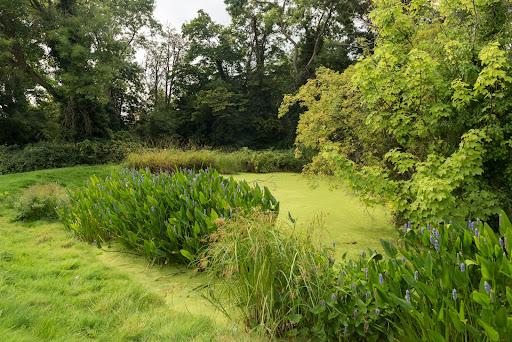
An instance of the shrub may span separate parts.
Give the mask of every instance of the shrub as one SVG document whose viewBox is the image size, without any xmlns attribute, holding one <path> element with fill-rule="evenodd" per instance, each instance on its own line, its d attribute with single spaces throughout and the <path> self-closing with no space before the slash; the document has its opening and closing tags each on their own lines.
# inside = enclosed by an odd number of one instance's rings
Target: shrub
<svg viewBox="0 0 512 342">
<path fill-rule="evenodd" d="M 67 196 L 63 188 L 56 183 L 48 183 L 50 184 L 34 185 L 24 190 L 18 200 L 14 202 L 14 207 L 17 213 L 16 220 L 31 220 L 48 219 L 50 220 L 58 218 L 58 207 L 62 205 L 66 200 Z"/>
<path fill-rule="evenodd" d="M 318 249 L 311 239 L 298 235 L 296 231 L 284 230 L 277 226 L 273 216 L 257 214 L 251 217 L 240 217 L 227 223 L 211 236 L 212 242 L 205 254 L 201 266 L 206 268 L 214 280 L 219 276 L 224 279 L 212 293 L 212 299 L 223 307 L 223 302 L 215 298 L 232 298 L 239 308 L 246 323 L 251 328 L 258 327 L 271 336 L 312 335 L 325 337 L 318 328 L 320 316 L 315 313 L 316 308 L 331 297 L 332 282 L 333 276 L 327 250 Z M 215 293 L 218 289 L 222 293 L 220 297 Z"/>
<path fill-rule="evenodd" d="M 133 142 L 117 140 L 107 141 L 98 141 L 86 140 L 78 143 L 68 143 L 46 142 L 39 143 L 22 147 L 11 146 L 7 147 L 5 146 L 0 149 L 0 174 L 23 172 L 32 171 L 42 169 L 66 167 L 83 164 L 102 164 L 122 161 L 129 152 L 141 146 L 137 142 Z"/>
<path fill-rule="evenodd" d="M 383 338 L 387 336 L 406 337 L 411 340 L 444 341 L 506 341 L 512 332 L 512 290 L 510 286 L 512 277 L 512 226 L 503 212 L 500 228 L 497 234 L 486 224 L 470 221 L 467 225 L 449 224 L 425 227 L 413 230 L 406 226 L 406 232 L 400 245 L 396 247 L 383 241 L 383 246 L 388 258 L 374 252 L 342 266 L 337 283 L 339 302 L 331 308 L 324 315 L 338 312 L 338 323 L 345 327 L 346 336 L 354 335 L 367 338 L 371 336 Z M 336 329 L 331 329 L 331 335 L 336 334 Z"/>
<path fill-rule="evenodd" d="M 172 150 L 152 150 L 142 153 L 132 153 L 128 155 L 126 162 L 127 167 L 138 169 L 143 168 L 148 168 L 153 171 L 168 171 L 172 172 L 181 168 L 189 168 L 198 170 L 212 167 L 223 173 L 228 174 L 238 172 L 252 172 L 261 173 L 285 171 L 299 172 L 304 164 L 303 160 L 295 158 L 293 151 L 289 150 L 281 151 L 253 151 L 246 149 L 233 152 L 227 152 L 212 150 Z"/>
<path fill-rule="evenodd" d="M 237 212 L 248 213 L 255 209 L 277 213 L 279 205 L 267 188 L 251 187 L 248 183 L 222 177 L 215 171 L 209 170 L 197 172 L 187 171 L 178 171 L 171 175 L 166 173 L 152 174 L 148 171 L 134 171 L 124 170 L 113 174 L 103 181 L 93 176 L 86 188 L 75 192 L 70 196 L 70 205 L 62 213 L 63 223 L 80 237 L 88 241 L 95 241 L 99 244 L 115 238 L 130 248 L 156 262 L 179 261 L 183 262 L 194 260 L 197 254 L 207 243 L 206 237 L 217 229 L 217 225 Z"/>
</svg>

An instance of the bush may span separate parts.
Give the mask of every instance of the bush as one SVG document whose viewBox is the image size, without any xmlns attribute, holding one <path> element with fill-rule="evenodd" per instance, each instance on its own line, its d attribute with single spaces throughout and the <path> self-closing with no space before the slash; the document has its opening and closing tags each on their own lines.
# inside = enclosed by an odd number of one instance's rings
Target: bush
<svg viewBox="0 0 512 342">
<path fill-rule="evenodd" d="M 512 331 L 512 290 L 510 286 L 512 277 L 512 226 L 503 212 L 498 235 L 486 223 L 469 221 L 467 225 L 447 224 L 434 227 L 429 225 L 416 230 L 406 226 L 406 232 L 398 248 L 383 241 L 383 246 L 388 258 L 374 252 L 342 266 L 337 283 L 339 302 L 323 314 L 327 317 L 333 312 L 338 312 L 338 323 L 345 327 L 346 336 L 352 336 L 381 338 L 392 336 L 419 341 L 507 341 Z M 331 329 L 330 335 L 335 335 L 337 329 Z"/>
<path fill-rule="evenodd" d="M 26 221 L 44 219 L 52 220 L 58 218 L 58 207 L 62 205 L 66 200 L 67 196 L 63 188 L 59 185 L 55 183 L 48 183 L 50 184 L 39 185 L 35 185 L 25 189 L 18 200 L 14 203 L 14 207 L 17 213 L 16 220 L 22 220 Z"/>
<path fill-rule="evenodd" d="M 238 212 L 242 214 L 257 210 L 269 211 L 276 214 L 280 205 L 267 188 L 252 187 L 246 182 L 240 182 L 220 176 L 216 171 L 208 170 L 195 173 L 191 171 L 178 171 L 171 175 L 164 173 L 156 175 L 146 171 L 135 171 L 123 170 L 103 180 L 92 177 L 87 188 L 74 192 L 70 197 L 70 205 L 61 212 L 65 226 L 85 240 L 99 244 L 115 239 L 120 241 L 128 247 L 156 262 L 178 261 L 187 262 L 195 260 L 196 256 L 207 243 L 207 236 L 216 230 L 219 223 Z"/>
<path fill-rule="evenodd" d="M 29 145 L 23 147 L 9 146 L 10 147 L 3 146 L 0 150 L 0 174 L 23 172 L 32 171 L 42 169 L 66 167 L 83 164 L 100 164 L 120 162 L 125 158 L 127 154 L 140 146 L 137 142 L 131 142 L 118 140 L 106 141 L 96 141 L 86 140 L 78 143 L 67 143 L 45 142 Z"/>
<path fill-rule="evenodd" d="M 172 172 L 181 168 L 199 169 L 214 168 L 220 172 L 227 174 L 239 172 L 252 172 L 261 173 L 285 171 L 300 172 L 304 164 L 303 160 L 295 158 L 293 151 L 252 151 L 247 149 L 243 149 L 235 152 L 227 152 L 212 150 L 172 150 L 153 150 L 142 153 L 132 153 L 128 155 L 126 162 L 128 167 L 137 169 L 148 168 L 153 171 L 168 171 Z"/>
<path fill-rule="evenodd" d="M 241 310 L 249 327 L 261 326 L 271 335 L 281 336 L 303 334 L 323 340 L 377 341 L 385 340 L 438 341 L 507 341 L 512 331 L 512 282 L 512 225 L 502 212 L 499 233 L 495 233 L 488 225 L 478 221 L 465 224 L 446 224 L 413 229 L 407 224 L 403 238 L 396 245 L 382 241 L 386 257 L 375 251 L 370 251 L 353 260 L 347 260 L 333 266 L 328 256 L 328 251 L 275 226 L 272 220 L 254 220 L 242 219 L 228 224 L 211 237 L 215 242 L 208 250 L 205 261 L 213 275 L 227 277 L 228 296 Z"/>
<path fill-rule="evenodd" d="M 326 337 L 317 329 L 320 317 L 314 310 L 332 296 L 332 278 L 331 265 L 327 250 L 318 249 L 311 239 L 297 235 L 296 231 L 283 230 L 276 225 L 272 216 L 258 214 L 251 217 L 240 217 L 226 224 L 210 237 L 213 242 L 206 252 L 201 265 L 207 269 L 214 279 L 220 276 L 226 280 L 213 290 L 223 289 L 220 298 L 232 298 L 241 311 L 246 324 L 251 328 L 258 327 L 271 336 L 312 335 L 319 337 Z M 222 301 L 217 300 L 218 296 L 213 292 L 212 299 L 222 306 Z"/>
</svg>

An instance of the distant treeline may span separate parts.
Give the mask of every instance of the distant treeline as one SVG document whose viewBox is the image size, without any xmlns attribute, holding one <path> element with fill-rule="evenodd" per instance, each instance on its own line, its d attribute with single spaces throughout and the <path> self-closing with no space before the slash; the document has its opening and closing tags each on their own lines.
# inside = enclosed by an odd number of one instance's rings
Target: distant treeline
<svg viewBox="0 0 512 342">
<path fill-rule="evenodd" d="M 293 144 L 300 107 L 290 108 L 290 115 L 280 119 L 276 115 L 284 94 L 293 93 L 310 78 L 315 76 L 315 70 L 321 65 L 341 72 L 366 50 L 371 50 L 373 39 L 365 19 L 369 1 L 348 0 L 344 1 L 317 0 L 313 1 L 251 1 L 225 0 L 233 24 L 226 26 L 217 24 L 203 11 L 183 26 L 180 33 L 169 27 L 162 27 L 153 16 L 154 0 L 93 0 L 85 2 L 74 0 L 22 0 L 0 2 L 0 145 L 22 145 L 42 141 L 79 141 L 96 138 L 110 139 L 115 132 L 130 130 L 147 140 L 170 139 L 180 142 L 214 146 L 285 147 Z M 135 55 L 144 50 L 144 62 L 138 62 Z"/>
</svg>

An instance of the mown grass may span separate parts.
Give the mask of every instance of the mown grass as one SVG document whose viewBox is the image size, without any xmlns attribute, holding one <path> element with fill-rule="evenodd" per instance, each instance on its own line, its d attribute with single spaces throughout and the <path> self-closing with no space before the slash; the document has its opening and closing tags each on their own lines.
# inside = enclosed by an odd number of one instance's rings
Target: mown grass
<svg viewBox="0 0 512 342">
<path fill-rule="evenodd" d="M 138 341 L 160 340 L 187 341 L 192 340 L 199 341 L 222 340 L 230 337 L 208 316 L 173 310 L 166 302 L 163 296 L 133 280 L 127 273 L 109 266 L 98 257 L 98 251 L 95 247 L 79 242 L 63 230 L 61 225 L 38 222 L 30 225 L 10 222 L 9 212 L 4 211 L 0 221 L 0 334 L 3 341 L 75 341 L 79 340 Z"/>
<path fill-rule="evenodd" d="M 100 165 L 96 166 L 82 166 L 43 170 L 5 175 L 0 175 L 0 194 L 11 193 L 17 193 L 22 189 L 37 184 L 44 184 L 54 182 L 66 187 L 76 187 L 84 185 L 91 175 L 96 175 L 101 178 L 108 176 L 113 170 L 121 168 L 117 165 Z"/>
</svg>

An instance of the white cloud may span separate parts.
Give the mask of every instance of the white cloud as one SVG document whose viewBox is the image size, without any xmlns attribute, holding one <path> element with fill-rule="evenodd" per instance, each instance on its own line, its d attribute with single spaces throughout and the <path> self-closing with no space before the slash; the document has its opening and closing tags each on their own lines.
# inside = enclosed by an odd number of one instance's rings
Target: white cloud
<svg viewBox="0 0 512 342">
<path fill-rule="evenodd" d="M 224 0 L 155 0 L 155 17 L 163 24 L 169 24 L 179 30 L 184 22 L 189 21 L 195 17 L 198 10 L 202 9 L 210 15 L 214 21 L 223 24 L 227 24 L 230 22 L 230 18 L 225 9 Z"/>
</svg>

